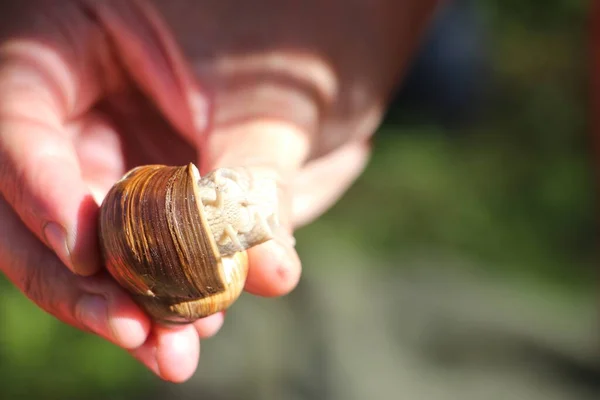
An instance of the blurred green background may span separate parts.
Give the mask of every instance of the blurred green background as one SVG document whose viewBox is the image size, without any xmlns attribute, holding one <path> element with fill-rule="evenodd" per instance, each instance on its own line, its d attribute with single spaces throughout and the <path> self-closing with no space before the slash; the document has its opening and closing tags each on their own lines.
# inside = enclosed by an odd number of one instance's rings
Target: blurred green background
<svg viewBox="0 0 600 400">
<path fill-rule="evenodd" d="M 201 365 L 195 378 L 182 386 L 159 382 L 121 350 L 65 326 L 38 310 L 4 280 L 0 280 L 0 398 L 89 399 L 434 399 L 600 399 L 600 372 L 596 301 L 596 248 L 595 201 L 587 110 L 586 0 L 551 0 L 540 2 L 488 1 L 460 2 L 438 26 L 443 34 L 431 38 L 416 64 L 422 63 L 400 93 L 376 137 L 373 158 L 366 172 L 334 208 L 318 221 L 298 232 L 297 239 L 306 274 L 297 290 L 286 298 L 266 300 L 244 295 L 230 313 L 221 334 L 202 343 Z M 461 51 L 468 52 L 469 70 L 451 62 Z"/>
</svg>

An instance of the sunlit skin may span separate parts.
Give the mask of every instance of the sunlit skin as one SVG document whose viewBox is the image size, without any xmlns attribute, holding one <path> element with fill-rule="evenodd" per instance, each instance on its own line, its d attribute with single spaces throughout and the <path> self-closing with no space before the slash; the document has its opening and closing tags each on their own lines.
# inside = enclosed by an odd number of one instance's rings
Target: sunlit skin
<svg viewBox="0 0 600 400">
<path fill-rule="evenodd" d="M 286 295 L 298 284 L 302 266 L 290 238 L 296 228 L 311 221 L 328 209 L 360 174 L 369 158 L 369 139 L 380 122 L 388 100 L 399 83 L 435 8 L 435 0 L 317 0 L 287 1 L 265 0 L 175 0 L 135 1 L 17 0 L 0 4 L 0 270 L 38 306 L 67 324 L 100 336 L 125 349 L 162 379 L 180 383 L 190 378 L 198 366 L 201 339 L 216 334 L 225 320 L 223 312 L 185 326 L 171 327 L 154 324 L 103 271 L 96 232 L 98 207 L 111 185 L 133 166 L 155 163 L 179 165 L 194 161 L 204 173 L 221 166 L 268 167 L 278 174 L 281 182 L 281 237 L 250 250 L 247 292 L 266 297 Z"/>
</svg>

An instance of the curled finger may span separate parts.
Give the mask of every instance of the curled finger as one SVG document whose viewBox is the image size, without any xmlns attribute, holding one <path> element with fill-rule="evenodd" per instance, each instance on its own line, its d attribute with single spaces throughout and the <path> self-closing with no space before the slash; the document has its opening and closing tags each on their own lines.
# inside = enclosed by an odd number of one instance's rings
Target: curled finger
<svg viewBox="0 0 600 400">
<path fill-rule="evenodd" d="M 73 274 L 65 268 L 57 257 L 29 232 L 6 202 L 0 196 L 0 270 L 31 300 L 42 309 L 65 323 L 87 332 L 93 333 L 129 351 L 148 368 L 156 373 L 163 379 L 171 381 L 181 381 L 189 378 L 196 369 L 199 355 L 198 333 L 191 324 L 186 328 L 153 326 L 149 318 L 133 301 L 127 293 L 105 274 L 100 274 L 90 277 L 82 277 Z"/>
<path fill-rule="evenodd" d="M 29 232 L 4 200 L 0 196 L 0 217 L 2 221 L 0 228 L 0 270 L 30 299 L 44 310 L 62 321 L 78 328 L 95 333 L 123 348 L 134 348 L 140 346 L 146 339 L 149 329 L 150 322 L 123 290 L 107 277 L 102 275 L 87 278 L 74 275 L 64 268 L 59 259 Z"/>
<path fill-rule="evenodd" d="M 272 180 L 275 184 L 277 227 L 273 233 L 274 239 L 248 249 L 249 269 L 245 288 L 248 292 L 262 296 L 278 296 L 287 294 L 297 285 L 301 274 L 301 263 L 294 246 L 291 200 L 289 186 L 308 153 L 309 139 L 304 132 L 292 125 L 277 121 L 259 120 L 237 127 L 233 127 L 209 138 L 207 145 L 202 151 L 201 173 L 205 173 L 220 167 L 244 169 L 250 180 L 257 181 Z"/>
</svg>

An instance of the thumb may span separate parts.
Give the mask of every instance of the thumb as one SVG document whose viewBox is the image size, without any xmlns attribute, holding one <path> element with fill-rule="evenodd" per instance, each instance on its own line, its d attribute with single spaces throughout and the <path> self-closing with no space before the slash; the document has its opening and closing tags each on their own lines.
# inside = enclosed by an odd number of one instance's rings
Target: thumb
<svg viewBox="0 0 600 400">
<path fill-rule="evenodd" d="M 206 147 L 200 149 L 201 155 L 200 169 L 202 175 L 217 168 L 224 167 L 230 168 L 241 167 L 259 179 L 267 175 L 275 177 L 278 191 L 278 219 L 280 226 L 276 232 L 274 239 L 252 248 L 248 251 L 249 267 L 246 290 L 251 293 L 262 296 L 278 296 L 286 294 L 295 288 L 301 275 L 301 263 L 294 247 L 292 215 L 292 202 L 291 183 L 306 159 L 309 147 L 309 137 L 295 126 L 278 121 L 258 120 L 220 130 L 209 136 Z"/>
</svg>

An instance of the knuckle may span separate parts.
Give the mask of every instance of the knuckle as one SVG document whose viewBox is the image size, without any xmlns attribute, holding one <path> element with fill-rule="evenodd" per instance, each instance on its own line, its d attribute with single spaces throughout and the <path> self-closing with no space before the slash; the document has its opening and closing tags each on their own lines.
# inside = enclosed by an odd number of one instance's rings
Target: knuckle
<svg viewBox="0 0 600 400">
<path fill-rule="evenodd" d="M 44 288 L 48 286 L 42 269 L 38 268 L 30 268 L 22 277 L 20 281 L 20 286 L 24 294 L 32 301 L 39 306 L 50 312 L 52 311 L 48 309 L 48 296 Z"/>
<path fill-rule="evenodd" d="M 15 212 L 11 209 L 9 204 L 0 195 L 0 272 L 18 289 L 30 300 L 45 311 L 58 317 L 68 315 L 66 308 L 72 301 L 74 293 L 71 289 L 75 286 L 67 281 L 71 276 L 53 253 L 27 231 Z"/>
<path fill-rule="evenodd" d="M 60 298 L 60 292 L 56 292 L 55 288 L 61 285 L 57 285 L 56 279 L 58 275 L 51 272 L 55 269 L 42 267 L 44 262 L 46 265 L 48 261 L 30 259 L 25 262 L 27 262 L 28 267 L 21 277 L 19 285 L 25 296 L 45 311 L 52 315 L 62 317 L 63 311 L 62 302 Z"/>
</svg>

